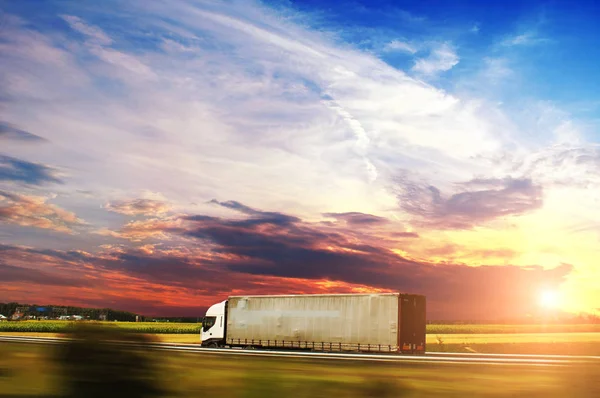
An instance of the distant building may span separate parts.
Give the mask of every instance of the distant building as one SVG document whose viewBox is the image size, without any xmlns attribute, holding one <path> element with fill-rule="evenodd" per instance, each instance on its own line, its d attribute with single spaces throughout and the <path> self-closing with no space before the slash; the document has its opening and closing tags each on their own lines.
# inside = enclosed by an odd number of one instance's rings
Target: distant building
<svg viewBox="0 0 600 398">
<path fill-rule="evenodd" d="M 17 308 L 15 312 L 13 314 L 11 318 L 13 320 L 18 320 L 24 317 L 24 313 L 22 311 L 21 313 L 21 308 Z"/>
<path fill-rule="evenodd" d="M 1 314 L 0 315 L 0 321 L 7 321 L 7 317 Z"/>
</svg>

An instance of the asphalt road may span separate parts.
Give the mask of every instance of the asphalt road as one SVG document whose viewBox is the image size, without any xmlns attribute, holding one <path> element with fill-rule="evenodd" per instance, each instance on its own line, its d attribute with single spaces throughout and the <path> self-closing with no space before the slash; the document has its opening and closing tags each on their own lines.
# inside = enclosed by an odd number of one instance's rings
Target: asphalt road
<svg viewBox="0 0 600 398">
<path fill-rule="evenodd" d="M 337 352 L 316 352 L 265 350 L 250 350 L 219 348 L 203 348 L 193 344 L 161 343 L 154 343 L 141 345 L 140 348 L 165 351 L 193 353 L 197 354 L 243 356 L 317 359 L 357 361 L 438 364 L 461 364 L 493 366 L 507 366 L 550 367 L 589 364 L 600 365 L 600 357 L 596 356 L 527 355 L 519 355 L 464 353 L 430 353 L 418 356 L 390 354 L 341 353 Z M 9 336 L 0 336 L 0 343 L 40 344 L 44 345 L 63 344 L 69 340 L 64 338 L 27 337 Z M 114 342 L 120 345 L 131 345 L 131 343 L 124 343 Z"/>
</svg>

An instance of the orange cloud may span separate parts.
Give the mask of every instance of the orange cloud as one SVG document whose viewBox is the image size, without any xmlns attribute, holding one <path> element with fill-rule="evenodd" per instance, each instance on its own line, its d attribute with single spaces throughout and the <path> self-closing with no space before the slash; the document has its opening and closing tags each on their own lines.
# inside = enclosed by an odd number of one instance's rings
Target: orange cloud
<svg viewBox="0 0 600 398">
<path fill-rule="evenodd" d="M 105 208 L 111 211 L 132 216 L 139 215 L 154 216 L 166 213 L 170 210 L 170 206 L 161 201 L 150 199 L 134 199 L 130 200 L 123 200 L 111 202 L 105 205 Z"/>
<path fill-rule="evenodd" d="M 150 311 L 167 311 L 176 305 L 191 308 L 198 303 L 212 303 L 231 294 L 372 291 L 398 291 L 420 293 L 428 296 L 429 317 L 435 319 L 494 319 L 524 316 L 536 309 L 535 291 L 542 285 L 556 287 L 562 284 L 574 268 L 567 263 L 550 270 L 539 266 L 519 267 L 511 265 L 473 266 L 457 263 L 436 263 L 412 259 L 387 246 L 390 241 L 381 241 L 377 238 L 363 239 L 345 229 L 334 229 L 318 223 L 311 223 L 283 214 L 250 209 L 239 203 L 227 202 L 226 205 L 245 214 L 243 218 L 223 218 L 200 215 L 181 217 L 168 221 L 155 219 L 131 223 L 129 233 L 143 237 L 164 233 L 174 237 L 169 241 L 138 247 L 106 246 L 95 253 L 6 248 L 5 263 L 16 266 L 15 259 L 31 258 L 25 263 L 52 264 L 56 268 L 71 268 L 73 273 L 85 270 L 88 276 L 113 285 L 115 290 L 99 289 L 105 297 L 121 296 L 118 302 Z M 155 307 L 135 300 L 156 297 Z"/>
<path fill-rule="evenodd" d="M 574 267 L 568 263 L 550 269 L 537 265 L 522 267 L 511 264 L 482 265 L 488 262 L 430 261 L 432 257 L 499 256 L 509 259 L 512 253 L 503 249 L 483 250 L 456 245 L 431 247 L 429 255 L 418 258 L 410 256 L 411 249 L 407 245 L 423 239 L 384 240 L 378 237 L 385 232 L 379 227 L 365 231 L 361 228 L 335 227 L 318 222 L 312 223 L 285 214 L 255 210 L 236 202 L 219 203 L 241 213 L 244 217 L 223 218 L 204 215 L 174 216 L 167 219 L 150 219 L 128 223 L 120 231 L 107 231 L 110 235 L 144 243 L 133 248 L 132 244 L 106 245 L 90 252 L 49 250 L 0 245 L 0 261 L 12 275 L 12 284 L 23 284 L 24 291 L 36 294 L 57 300 L 83 300 L 91 305 L 97 303 L 148 314 L 190 314 L 232 294 L 325 293 L 393 291 L 420 293 L 428 296 L 428 318 L 433 319 L 497 319 L 519 317 L 535 312 L 537 303 L 536 293 L 541 287 L 557 289 L 570 277 Z M 55 280 L 57 295 L 50 295 L 50 286 L 30 277 L 31 273 L 15 267 L 42 270 Z M 356 222 L 383 224 L 365 215 L 345 215 Z"/>
<path fill-rule="evenodd" d="M 126 224 L 120 229 L 116 231 L 106 229 L 102 229 L 96 232 L 98 234 L 128 240 L 134 242 L 139 242 L 148 239 L 152 239 L 169 240 L 168 231 L 176 228 L 180 225 L 180 221 L 174 218 L 162 219 L 155 218 L 151 219 L 136 221 L 132 221 Z"/>
<path fill-rule="evenodd" d="M 55 205 L 46 203 L 49 198 L 34 196 L 29 196 L 0 191 L 0 218 L 5 222 L 22 226 L 46 229 L 67 233 L 73 233 L 73 227 L 85 224 L 82 220 L 77 217 L 74 213 L 67 211 Z"/>
</svg>

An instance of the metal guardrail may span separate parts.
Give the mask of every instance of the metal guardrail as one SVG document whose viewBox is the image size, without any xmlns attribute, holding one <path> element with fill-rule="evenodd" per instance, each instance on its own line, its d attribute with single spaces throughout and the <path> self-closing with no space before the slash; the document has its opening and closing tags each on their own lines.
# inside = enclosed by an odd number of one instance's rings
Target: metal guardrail
<svg viewBox="0 0 600 398">
<path fill-rule="evenodd" d="M 254 346 L 280 348 L 285 348 L 308 349 L 315 351 L 334 352 L 352 351 L 377 352 L 399 352 L 399 347 L 390 345 L 373 344 L 321 342 L 275 340 L 233 339 L 227 339 L 227 344 L 241 346 Z"/>
<path fill-rule="evenodd" d="M 407 345 L 403 347 L 396 345 L 372 344 L 332 342 L 297 341 L 275 340 L 236 339 L 230 338 L 226 340 L 226 344 L 233 346 L 260 347 L 269 348 L 286 348 L 326 352 L 364 352 L 387 353 L 416 354 L 425 354 L 425 346 Z"/>
</svg>

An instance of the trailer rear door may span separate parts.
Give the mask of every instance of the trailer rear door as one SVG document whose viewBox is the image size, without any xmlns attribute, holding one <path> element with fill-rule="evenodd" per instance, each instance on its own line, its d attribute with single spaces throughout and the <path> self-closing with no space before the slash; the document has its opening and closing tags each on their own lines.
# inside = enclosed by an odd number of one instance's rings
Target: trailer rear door
<svg viewBox="0 0 600 398">
<path fill-rule="evenodd" d="M 400 318 L 399 348 L 402 353 L 425 353 L 426 331 L 426 300 L 425 296 L 417 295 L 402 294 L 399 298 Z"/>
</svg>

